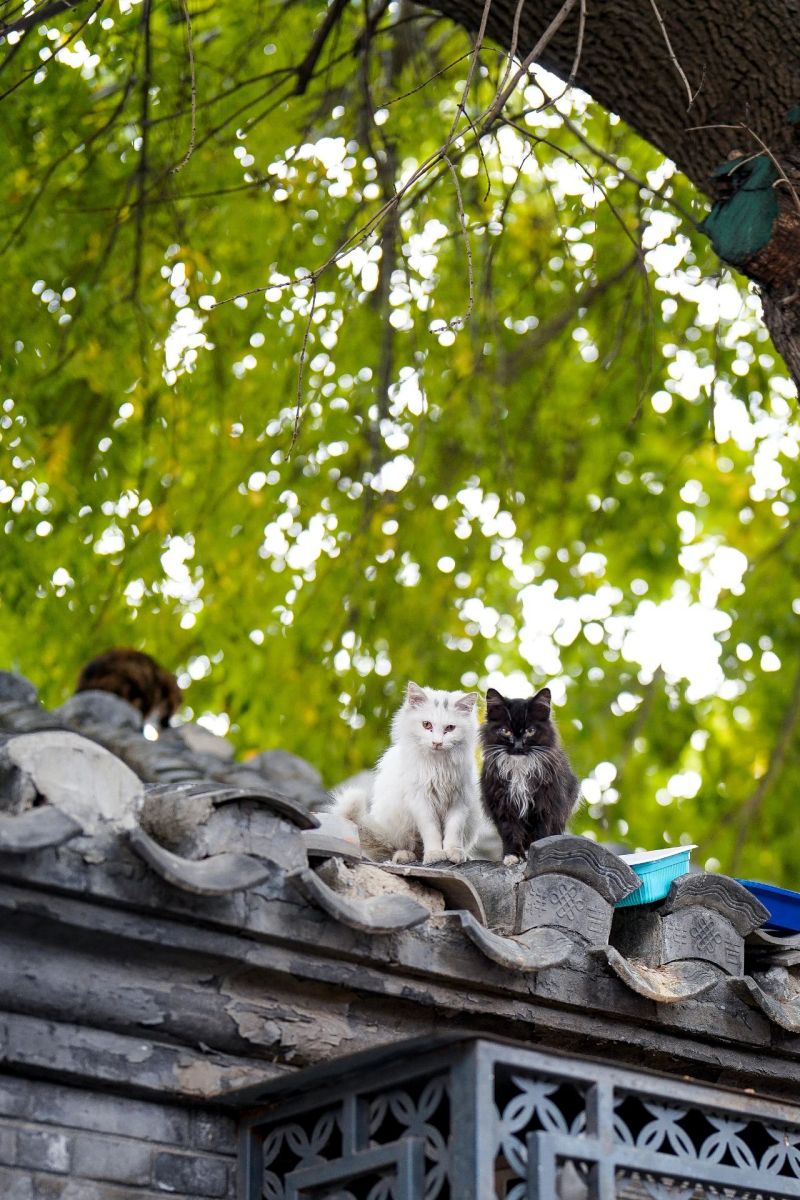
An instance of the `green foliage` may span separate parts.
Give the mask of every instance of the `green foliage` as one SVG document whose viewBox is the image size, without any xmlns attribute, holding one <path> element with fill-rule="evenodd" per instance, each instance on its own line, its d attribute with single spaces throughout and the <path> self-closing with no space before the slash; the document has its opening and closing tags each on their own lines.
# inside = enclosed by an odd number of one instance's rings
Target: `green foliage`
<svg viewBox="0 0 800 1200">
<path fill-rule="evenodd" d="M 798 779 L 797 437 L 785 374 L 758 321 L 758 300 L 723 272 L 696 228 L 706 206 L 652 147 L 578 93 L 550 105 L 531 79 L 477 146 L 459 106 L 470 67 L 468 39 L 445 20 L 394 4 L 367 35 L 361 6 L 345 9 L 314 64 L 307 56 L 326 14 L 322 4 L 215 4 L 193 12 L 190 56 L 184 7 L 160 1 L 121 7 L 78 8 L 24 34 L 0 75 L 6 87 L 32 73 L 1 105 L 3 235 L 0 501 L 4 523 L 0 661 L 30 675 L 51 705 L 69 693 L 80 663 L 109 644 L 135 644 L 182 671 L 188 711 L 228 714 L 241 752 L 281 745 L 317 762 L 329 784 L 375 760 L 406 678 L 441 687 L 504 685 L 520 691 L 554 677 L 563 734 L 590 798 L 575 827 L 650 847 L 681 838 L 701 843 L 699 858 L 732 867 L 740 813 L 755 796 L 741 873 L 791 883 L 800 834 L 786 816 Z M 500 54 L 484 48 L 465 104 L 478 125 L 506 69 Z M 64 62 L 41 55 L 71 35 Z M 401 186 L 431 156 L 434 163 L 408 192 Z M 192 138 L 191 63 L 196 70 L 196 135 Z M 369 224 L 388 202 L 386 223 Z"/>
</svg>

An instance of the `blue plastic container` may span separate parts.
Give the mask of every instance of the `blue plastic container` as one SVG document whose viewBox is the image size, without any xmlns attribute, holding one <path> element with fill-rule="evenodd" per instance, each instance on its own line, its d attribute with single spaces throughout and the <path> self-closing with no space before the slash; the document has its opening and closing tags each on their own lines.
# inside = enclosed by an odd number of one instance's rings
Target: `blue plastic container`
<svg viewBox="0 0 800 1200">
<path fill-rule="evenodd" d="M 764 927 L 776 931 L 787 933 L 800 933 L 800 893 L 775 886 L 745 879 L 737 880 L 769 910 L 770 918 Z"/>
<path fill-rule="evenodd" d="M 688 873 L 691 850 L 697 846 L 691 845 L 624 855 L 620 856 L 642 880 L 640 887 L 616 905 L 616 907 L 636 906 L 655 902 L 665 898 L 674 879 Z"/>
</svg>

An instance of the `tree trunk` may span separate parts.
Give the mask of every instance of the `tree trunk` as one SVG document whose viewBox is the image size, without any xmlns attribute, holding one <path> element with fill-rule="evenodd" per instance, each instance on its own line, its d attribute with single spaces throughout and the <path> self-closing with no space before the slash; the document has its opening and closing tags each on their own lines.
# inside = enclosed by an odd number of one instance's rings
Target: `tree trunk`
<svg viewBox="0 0 800 1200">
<path fill-rule="evenodd" d="M 585 30 L 573 82 L 668 156 L 706 194 L 724 204 L 711 177 L 714 170 L 734 156 L 766 155 L 774 168 L 773 186 L 780 208 L 758 253 L 727 259 L 761 288 L 765 322 L 796 383 L 800 387 L 800 159 L 788 113 L 800 100 L 800 12 L 791 0 L 775 0 L 769 5 L 749 0 L 736 4 L 714 0 L 575 0 L 574 7 L 540 55 L 540 64 L 566 81 L 574 69 L 581 12 L 585 15 Z M 508 51 L 515 43 L 514 27 L 517 20 L 516 57 L 524 60 L 562 6 L 562 0 L 488 0 L 487 35 Z M 484 15 L 484 0 L 428 0 L 428 6 L 477 33 Z"/>
</svg>

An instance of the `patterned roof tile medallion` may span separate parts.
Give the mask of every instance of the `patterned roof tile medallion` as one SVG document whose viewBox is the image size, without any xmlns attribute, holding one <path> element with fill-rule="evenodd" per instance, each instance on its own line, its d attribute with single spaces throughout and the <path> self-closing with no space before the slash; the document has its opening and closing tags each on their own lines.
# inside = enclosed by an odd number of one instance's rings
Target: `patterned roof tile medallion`
<svg viewBox="0 0 800 1200">
<path fill-rule="evenodd" d="M 494 893 L 488 906 L 490 928 L 486 929 L 467 913 L 458 914 L 465 934 L 484 955 L 502 966 L 527 974 L 560 965 L 589 948 L 606 945 L 611 925 L 614 904 L 639 887 L 639 880 L 626 864 L 612 853 L 588 839 L 571 835 L 558 835 L 536 843 L 531 847 L 527 864 L 502 881 L 506 897 L 503 902 Z M 488 864 L 478 864 L 486 869 L 473 875 L 477 887 L 501 869 Z"/>
<path fill-rule="evenodd" d="M 665 900 L 659 904 L 617 910 L 606 956 L 613 971 L 631 988 L 647 998 L 662 1003 L 674 1003 L 694 998 L 710 990 L 724 977 L 740 978 L 744 970 L 744 938 L 768 917 L 767 911 L 740 884 L 726 876 L 699 874 L 686 874 L 674 881 Z"/>
<path fill-rule="evenodd" d="M 517 887 L 517 933 L 546 927 L 560 930 L 590 947 L 604 946 L 608 941 L 615 905 L 640 887 L 640 880 L 625 862 L 610 851 L 586 838 L 565 834 L 544 839 L 531 845 L 524 878 Z"/>
<path fill-rule="evenodd" d="M 746 936 L 768 919 L 768 911 L 752 894 L 736 880 L 723 875 L 694 872 L 680 877 L 673 882 L 663 904 L 664 912 L 675 912 L 700 903 L 704 908 L 715 911 L 727 918 L 742 936 Z"/>
</svg>

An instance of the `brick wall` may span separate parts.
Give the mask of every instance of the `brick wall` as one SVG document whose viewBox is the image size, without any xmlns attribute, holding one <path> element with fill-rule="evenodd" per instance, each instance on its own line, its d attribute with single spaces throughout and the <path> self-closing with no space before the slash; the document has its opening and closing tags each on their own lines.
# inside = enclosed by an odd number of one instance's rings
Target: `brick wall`
<svg viewBox="0 0 800 1200">
<path fill-rule="evenodd" d="M 235 1193 L 235 1125 L 228 1113 L 156 1103 L 0 1074 L 0 1197 L 4 1200 L 151 1200 L 168 1195 L 180 1200 L 233 1200 Z"/>
</svg>

